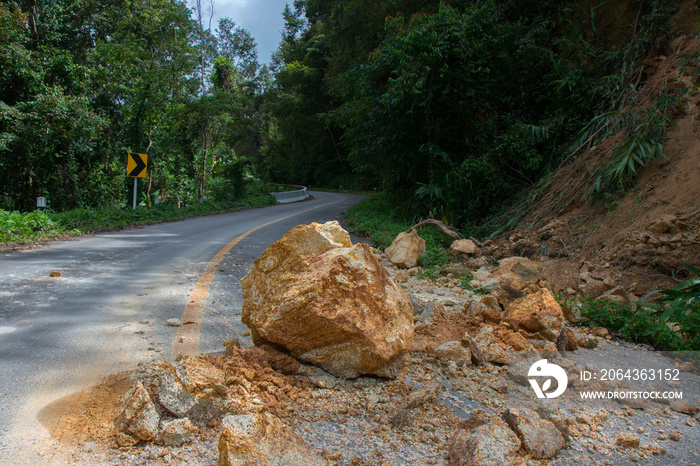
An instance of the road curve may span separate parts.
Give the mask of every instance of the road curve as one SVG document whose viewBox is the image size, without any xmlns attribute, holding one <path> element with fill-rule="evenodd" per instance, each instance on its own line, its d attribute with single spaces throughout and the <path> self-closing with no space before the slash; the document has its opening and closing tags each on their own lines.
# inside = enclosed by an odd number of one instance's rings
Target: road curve
<svg viewBox="0 0 700 466">
<path fill-rule="evenodd" d="M 240 280 L 249 270 L 254 259 L 295 225 L 343 219 L 346 210 L 360 200 L 360 196 L 336 193 L 315 192 L 309 201 L 191 219 L 96 235 L 24 252 L 0 253 L 0 464 L 35 464 L 40 461 L 35 446 L 48 439 L 48 432 L 37 419 L 37 413 L 51 402 L 99 382 L 106 375 L 134 368 L 140 362 L 171 357 L 189 343 L 190 352 L 220 352 L 224 341 L 237 337 L 245 346 L 251 344 L 240 321 L 241 304 Z M 187 319 L 193 307 L 201 316 L 194 333 L 191 324 L 176 327 L 165 325 L 168 319 Z M 60 272 L 60 277 L 50 277 L 51 272 Z"/>
</svg>

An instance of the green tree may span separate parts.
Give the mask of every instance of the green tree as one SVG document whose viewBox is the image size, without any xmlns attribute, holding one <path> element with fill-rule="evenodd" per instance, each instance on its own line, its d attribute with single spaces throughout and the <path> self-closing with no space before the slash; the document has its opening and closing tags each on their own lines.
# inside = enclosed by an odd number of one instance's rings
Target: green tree
<svg viewBox="0 0 700 466">
<path fill-rule="evenodd" d="M 292 9 L 288 6 L 283 14 L 285 18 L 283 38 L 273 64 L 274 84 L 267 94 L 266 107 L 274 119 L 274 123 L 269 125 L 264 150 L 267 156 L 268 171 L 276 181 L 310 185 L 327 185 L 338 184 L 339 178 L 351 172 L 345 152 L 340 145 L 342 133 L 335 123 L 324 116 L 340 104 L 330 92 L 325 79 L 325 72 L 331 52 L 331 46 L 325 33 L 325 26 L 321 21 L 309 26 L 304 16 L 303 4 L 295 1 L 296 9 Z"/>
<path fill-rule="evenodd" d="M 520 22 L 505 21 L 504 8 L 491 1 L 482 1 L 462 11 L 443 5 L 433 14 L 416 13 L 409 19 L 399 16 L 391 20 L 387 37 L 365 63 L 347 72 L 342 78 L 344 103 L 334 114 L 345 129 L 344 137 L 355 170 L 378 175 L 378 181 L 397 201 L 403 200 L 409 214 L 426 215 L 429 210 L 455 223 L 485 215 L 493 205 L 513 194 L 520 188 L 536 179 L 543 167 L 543 157 L 521 132 L 525 124 L 538 122 L 545 109 L 538 94 L 545 85 L 543 79 L 552 71 L 548 52 L 538 44 Z"/>
</svg>

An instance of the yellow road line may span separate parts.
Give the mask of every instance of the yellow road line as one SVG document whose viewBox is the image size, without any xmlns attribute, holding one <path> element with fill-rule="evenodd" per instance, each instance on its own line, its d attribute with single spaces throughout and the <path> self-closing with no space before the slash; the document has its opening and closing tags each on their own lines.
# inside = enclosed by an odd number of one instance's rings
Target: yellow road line
<svg viewBox="0 0 700 466">
<path fill-rule="evenodd" d="M 242 240 L 259 229 L 289 218 L 323 207 L 331 205 L 349 199 L 345 198 L 318 206 L 283 217 L 269 222 L 254 228 L 237 237 L 221 249 L 208 263 L 191 293 L 181 319 L 181 323 L 173 345 L 171 354 L 173 358 L 180 354 L 191 356 L 197 355 L 202 319 L 209 288 L 219 265 L 228 252 Z"/>
</svg>

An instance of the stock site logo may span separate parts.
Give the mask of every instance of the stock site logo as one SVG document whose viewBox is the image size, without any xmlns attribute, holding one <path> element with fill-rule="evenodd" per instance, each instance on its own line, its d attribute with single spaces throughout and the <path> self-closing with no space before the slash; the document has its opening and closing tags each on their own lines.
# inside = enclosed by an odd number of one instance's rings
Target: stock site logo
<svg viewBox="0 0 700 466">
<path fill-rule="evenodd" d="M 533 363 L 528 372 L 528 377 L 547 377 L 544 381 L 541 388 L 537 380 L 530 378 L 529 381 L 538 398 L 556 398 L 563 394 L 567 387 L 568 379 L 566 372 L 560 366 L 548 362 L 546 358 Z M 556 388 L 553 392 L 548 392 L 552 387 L 552 379 L 556 380 L 557 384 Z"/>
</svg>

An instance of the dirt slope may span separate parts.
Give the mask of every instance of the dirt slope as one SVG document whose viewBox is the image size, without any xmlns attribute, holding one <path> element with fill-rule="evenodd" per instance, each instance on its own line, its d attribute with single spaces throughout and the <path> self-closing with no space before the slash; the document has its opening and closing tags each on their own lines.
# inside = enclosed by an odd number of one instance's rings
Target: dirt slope
<svg viewBox="0 0 700 466">
<path fill-rule="evenodd" d="M 590 149 L 559 169 L 549 181 L 549 189 L 514 230 L 495 242 L 493 250 L 505 250 L 506 255 L 540 256 L 544 259 L 564 258 L 580 267 L 585 262 L 618 270 L 623 287 L 637 282 L 643 291 L 672 286 L 688 275 L 679 262 L 700 266 L 700 238 L 698 233 L 700 222 L 700 73 L 697 56 L 700 52 L 700 39 L 697 35 L 698 8 L 689 1 L 675 17 L 675 37 L 670 43 L 666 55 L 646 60 L 643 66 L 647 79 L 638 97 L 642 105 L 653 105 L 662 89 L 679 91 L 683 96 L 673 110 L 676 126 L 670 129 L 664 147 L 665 158 L 656 159 L 642 173 L 635 187 L 622 195 L 592 204 L 589 196 L 596 178 L 608 160 L 610 150 L 624 135 L 618 134 Z M 660 220 L 670 222 L 671 228 L 656 225 Z"/>
</svg>

